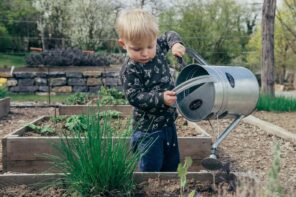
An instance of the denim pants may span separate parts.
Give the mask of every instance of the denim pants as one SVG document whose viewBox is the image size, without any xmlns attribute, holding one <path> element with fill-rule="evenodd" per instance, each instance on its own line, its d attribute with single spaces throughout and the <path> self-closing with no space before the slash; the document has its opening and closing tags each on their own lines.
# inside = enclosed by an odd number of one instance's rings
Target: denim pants
<svg viewBox="0 0 296 197">
<path fill-rule="evenodd" d="M 152 132 L 146 133 L 148 132 L 136 131 L 134 132 L 131 139 L 131 144 L 134 150 L 139 151 L 141 155 L 139 165 L 141 171 L 146 172 L 171 171 L 176 171 L 180 160 L 177 136 L 175 124 L 169 127 L 165 127 L 160 130 L 156 130 Z"/>
</svg>

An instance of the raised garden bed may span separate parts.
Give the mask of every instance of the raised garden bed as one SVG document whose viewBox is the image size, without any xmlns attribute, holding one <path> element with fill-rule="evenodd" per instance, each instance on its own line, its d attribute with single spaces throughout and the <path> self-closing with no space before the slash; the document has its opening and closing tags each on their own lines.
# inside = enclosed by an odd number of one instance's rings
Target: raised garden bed
<svg viewBox="0 0 296 197">
<path fill-rule="evenodd" d="M 188 182 L 185 193 L 189 193 L 189 191 L 196 190 L 196 196 L 222 196 L 222 194 L 227 194 L 231 196 L 233 191 L 228 192 L 226 191 L 233 182 L 238 185 L 237 182 L 248 183 L 254 185 L 258 181 L 253 177 L 247 174 L 237 173 L 233 174 L 219 173 L 214 174 L 206 172 L 188 172 L 187 177 Z M 6 174 L 0 175 L 0 184 L 7 187 L 0 190 L 0 195 L 4 193 L 12 195 L 18 195 L 22 194 L 34 196 L 38 191 L 45 195 L 64 196 L 66 190 L 61 188 L 48 187 L 41 189 L 39 188 L 45 184 L 43 183 L 59 180 L 57 179 L 63 178 L 63 174 L 22 174 Z M 148 172 L 134 172 L 134 180 L 136 184 L 135 196 L 172 196 L 176 197 L 180 195 L 180 188 L 178 174 L 175 172 L 162 172 L 158 173 Z M 213 184 L 213 180 L 215 180 L 215 187 Z M 220 193 L 216 192 L 219 190 Z"/>
<path fill-rule="evenodd" d="M 10 109 L 10 98 L 7 97 L 7 98 L 0 99 L 0 118 L 2 118 L 2 117 L 7 115 L 9 113 Z"/>
<path fill-rule="evenodd" d="M 43 154 L 55 154 L 54 151 L 53 144 L 58 143 L 61 138 L 57 136 L 27 136 L 28 132 L 32 131 L 31 126 L 27 125 L 9 134 L 2 139 L 2 148 L 3 152 L 2 156 L 3 166 L 3 171 L 31 173 L 50 172 L 55 172 L 55 169 L 50 168 L 51 166 L 47 159 L 40 156 Z M 211 146 L 211 137 L 204 131 L 194 123 L 188 122 L 181 117 L 181 125 L 177 125 L 177 129 L 179 132 L 179 136 L 178 141 L 180 149 L 181 159 L 182 161 L 187 156 L 191 157 L 193 161 L 193 166 L 189 169 L 192 171 L 197 171 L 201 169 L 201 160 L 209 155 Z M 42 124 L 50 118 L 45 115 L 30 123 L 35 125 Z M 118 137 L 116 139 L 129 141 L 130 137 Z M 186 126 L 183 126 L 184 122 L 186 122 Z"/>
</svg>

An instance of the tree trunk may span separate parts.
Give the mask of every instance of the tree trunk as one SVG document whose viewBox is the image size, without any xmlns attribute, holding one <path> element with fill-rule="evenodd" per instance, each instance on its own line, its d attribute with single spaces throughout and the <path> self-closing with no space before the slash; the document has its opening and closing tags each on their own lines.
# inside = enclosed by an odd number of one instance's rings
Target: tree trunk
<svg viewBox="0 0 296 197">
<path fill-rule="evenodd" d="M 262 53 L 261 66 L 262 64 L 261 81 L 262 87 L 261 91 L 265 94 L 272 96 L 274 96 L 275 95 L 274 90 L 275 79 L 274 50 L 274 27 L 276 4 L 276 0 L 264 0 L 263 6 L 262 17 Z"/>
</svg>

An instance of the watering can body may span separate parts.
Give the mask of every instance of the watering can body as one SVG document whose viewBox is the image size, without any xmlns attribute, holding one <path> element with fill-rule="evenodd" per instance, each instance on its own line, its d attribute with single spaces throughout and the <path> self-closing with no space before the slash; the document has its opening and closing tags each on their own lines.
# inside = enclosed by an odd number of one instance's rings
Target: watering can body
<svg viewBox="0 0 296 197">
<path fill-rule="evenodd" d="M 233 66 L 216 66 L 193 64 L 191 64 L 184 67 L 179 74 L 176 81 L 176 87 L 179 87 L 187 81 L 192 81 L 201 80 L 201 84 L 195 81 L 195 85 L 190 86 L 177 94 L 177 100 L 176 104 L 179 112 L 187 119 L 191 121 L 198 121 L 206 119 L 210 119 L 225 118 L 242 115 L 245 116 L 249 115 L 255 109 L 259 96 L 259 87 L 258 82 L 254 74 L 246 68 Z M 201 77 L 210 77 L 210 80 L 202 80 Z"/>
</svg>

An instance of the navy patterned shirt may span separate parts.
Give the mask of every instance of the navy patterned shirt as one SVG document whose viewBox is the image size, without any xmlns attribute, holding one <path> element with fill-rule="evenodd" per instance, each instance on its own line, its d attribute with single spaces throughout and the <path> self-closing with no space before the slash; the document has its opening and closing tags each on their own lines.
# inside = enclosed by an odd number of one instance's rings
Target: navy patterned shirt
<svg viewBox="0 0 296 197">
<path fill-rule="evenodd" d="M 157 40 L 156 53 L 154 59 L 144 64 L 135 62 L 128 57 L 122 67 L 120 74 L 120 76 L 125 96 L 129 102 L 134 107 L 133 114 L 133 129 L 142 131 L 149 132 L 161 129 L 166 126 L 173 125 L 177 116 L 176 108 L 167 106 L 164 103 L 164 91 L 174 89 L 174 79 L 170 72 L 170 69 L 165 57 L 167 53 L 175 43 L 182 43 L 180 36 L 176 32 L 170 31 L 160 36 Z"/>
</svg>

